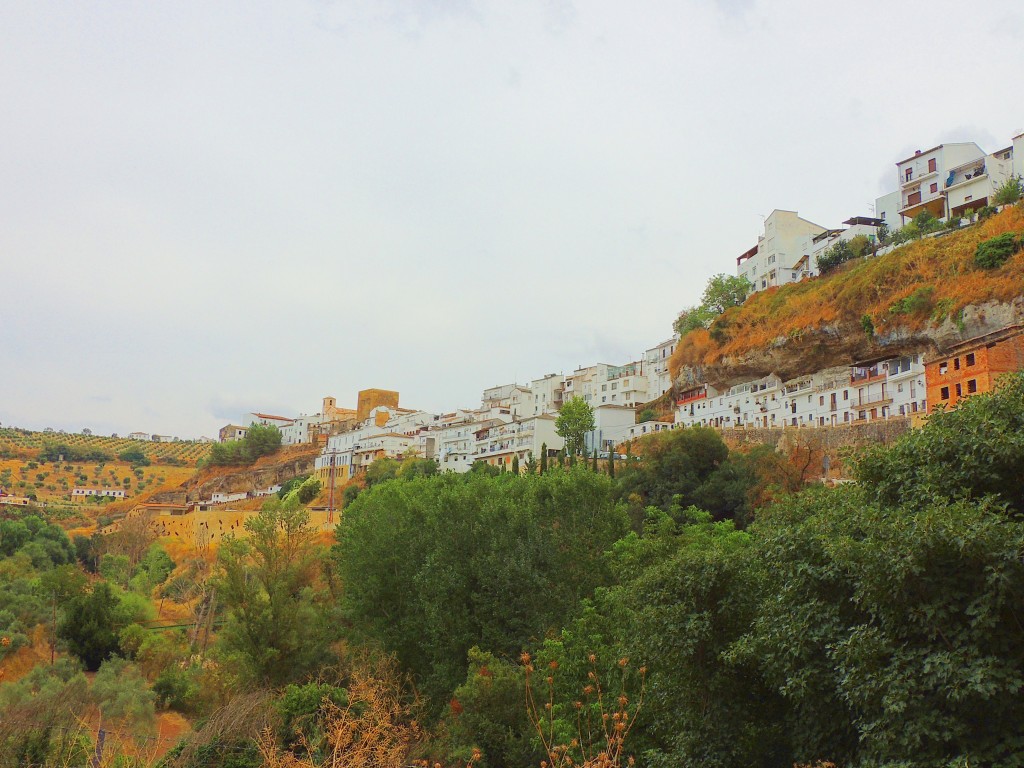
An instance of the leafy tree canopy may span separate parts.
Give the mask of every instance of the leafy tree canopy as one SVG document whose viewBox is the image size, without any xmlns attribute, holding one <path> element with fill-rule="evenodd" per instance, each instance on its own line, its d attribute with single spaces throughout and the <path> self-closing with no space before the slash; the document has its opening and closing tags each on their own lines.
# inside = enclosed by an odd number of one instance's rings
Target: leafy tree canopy
<svg viewBox="0 0 1024 768">
<path fill-rule="evenodd" d="M 562 407 L 557 417 L 555 426 L 557 434 L 564 439 L 566 454 L 570 456 L 582 455 L 585 439 L 585 435 L 595 429 L 594 411 L 588 403 L 578 396 L 574 396 L 566 403 Z"/>
</svg>

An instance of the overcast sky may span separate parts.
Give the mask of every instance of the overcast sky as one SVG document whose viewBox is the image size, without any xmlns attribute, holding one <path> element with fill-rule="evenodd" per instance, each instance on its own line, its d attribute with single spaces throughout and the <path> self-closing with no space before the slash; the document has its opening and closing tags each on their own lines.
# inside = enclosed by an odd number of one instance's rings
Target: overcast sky
<svg viewBox="0 0 1024 768">
<path fill-rule="evenodd" d="M 1017 0 L 978 3 L 673 0 L 664 2 L 415 0 L 254 2 L 64 2 L 0 0 L 0 423 L 32 428 L 209 435 L 247 411 L 316 412 L 324 394 L 351 406 L 362 387 L 398 389 L 404 406 L 438 410 L 477 404 L 482 388 L 599 362 L 624 363 L 668 337 L 675 313 L 696 301 L 711 274 L 734 271 L 735 256 L 755 244 L 763 216 L 784 207 L 826 227 L 869 212 L 875 197 L 895 187 L 895 160 L 946 140 L 976 141 L 990 153 L 1024 130 L 1024 4 Z"/>
</svg>

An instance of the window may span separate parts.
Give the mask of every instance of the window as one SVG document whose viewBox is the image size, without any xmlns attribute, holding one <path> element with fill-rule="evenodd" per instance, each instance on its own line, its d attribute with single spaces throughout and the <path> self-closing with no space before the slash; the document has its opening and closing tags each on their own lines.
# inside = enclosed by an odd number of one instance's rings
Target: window
<svg viewBox="0 0 1024 768">
<path fill-rule="evenodd" d="M 908 167 L 905 171 L 905 182 L 908 182 L 912 180 L 913 176 L 913 169 Z"/>
<path fill-rule="evenodd" d="M 931 183 L 930 186 L 930 192 L 934 194 L 938 192 L 938 187 L 937 183 Z"/>
<path fill-rule="evenodd" d="M 611 388 L 612 390 L 616 390 L 617 388 L 617 383 L 612 383 Z"/>
<path fill-rule="evenodd" d="M 967 389 L 969 394 L 977 393 L 977 381 L 974 379 L 972 379 L 967 381 Z"/>
<path fill-rule="evenodd" d="M 955 389 L 957 397 L 961 397 L 962 395 L 962 386 L 960 382 L 955 385 Z"/>
<path fill-rule="evenodd" d="M 948 371 L 948 361 L 945 361 L 939 364 L 939 375 L 945 375 Z"/>
<path fill-rule="evenodd" d="M 928 169 L 929 173 L 936 172 L 937 168 L 937 160 L 934 158 L 928 160 Z"/>
<path fill-rule="evenodd" d="M 966 366 L 974 366 L 976 361 L 975 360 L 975 353 L 968 353 L 965 358 L 965 362 Z"/>
<path fill-rule="evenodd" d="M 941 391 L 941 400 L 949 400 L 950 395 L 949 394 L 949 387 L 942 387 L 940 393 Z"/>
<path fill-rule="evenodd" d="M 604 384 L 602 386 L 602 391 L 607 391 L 607 386 L 608 385 Z"/>
<path fill-rule="evenodd" d="M 953 362 L 954 371 L 955 370 L 960 370 L 960 358 L 955 358 Z"/>
<path fill-rule="evenodd" d="M 843 400 L 848 402 L 849 398 L 849 392 L 848 390 L 844 390 L 843 395 Z"/>
<path fill-rule="evenodd" d="M 822 406 L 824 405 L 824 396 L 819 396 L 819 405 Z"/>
</svg>

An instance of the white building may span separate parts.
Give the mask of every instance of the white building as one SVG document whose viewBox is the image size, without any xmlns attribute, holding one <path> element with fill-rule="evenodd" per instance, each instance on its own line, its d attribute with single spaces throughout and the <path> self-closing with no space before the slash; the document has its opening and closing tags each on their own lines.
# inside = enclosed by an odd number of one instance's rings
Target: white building
<svg viewBox="0 0 1024 768">
<path fill-rule="evenodd" d="M 218 504 L 227 503 L 241 500 L 247 498 L 248 494 L 245 492 L 225 493 L 227 492 L 215 492 L 211 494 L 210 504 Z"/>
<path fill-rule="evenodd" d="M 77 487 L 72 489 L 71 495 L 73 499 L 82 499 L 90 497 L 110 498 L 121 499 L 126 498 L 126 491 L 118 488 L 79 488 Z"/>
<path fill-rule="evenodd" d="M 149 433 L 137 432 L 132 432 L 128 434 L 128 439 L 135 440 L 139 440 L 150 441 L 151 436 Z"/>
<path fill-rule="evenodd" d="M 900 192 L 898 189 L 876 198 L 875 205 L 874 216 L 885 224 L 891 232 L 898 229 L 902 226 L 902 222 L 899 212 L 901 205 L 901 197 Z"/>
<path fill-rule="evenodd" d="M 507 415 L 492 416 L 483 418 L 469 414 L 461 422 L 449 424 L 440 428 L 437 435 L 438 447 L 438 466 L 443 471 L 464 472 L 470 469 L 478 454 L 477 440 L 485 438 L 491 428 L 508 423 L 512 419 Z M 491 409 L 483 409 L 484 413 Z"/>
<path fill-rule="evenodd" d="M 549 414 L 541 414 L 521 420 L 496 424 L 477 433 L 475 460 L 482 461 L 493 466 L 503 466 L 510 471 L 514 457 L 518 457 L 519 461 L 520 471 L 524 471 L 526 462 L 531 458 L 539 462 L 544 445 L 550 456 L 556 454 L 564 445 L 564 441 L 555 431 L 555 417 Z"/>
<path fill-rule="evenodd" d="M 985 158 L 985 152 L 974 142 L 940 144 L 925 151 L 916 151 L 914 155 L 897 163 L 898 187 L 901 199 L 899 213 L 905 223 L 926 210 L 937 218 L 945 218 L 947 214 L 945 190 L 947 181 L 955 181 L 957 169 L 961 169 L 961 176 L 966 175 L 963 169 L 970 164 Z"/>
<path fill-rule="evenodd" d="M 532 415 L 537 415 L 545 413 L 555 413 L 560 409 L 563 402 L 563 395 L 565 380 L 561 374 L 552 373 L 530 382 L 530 395 L 532 399 Z"/>
<path fill-rule="evenodd" d="M 737 274 L 747 279 L 752 284 L 754 292 L 775 286 L 796 282 L 810 275 L 809 254 L 804 247 L 809 238 L 824 232 L 825 228 L 800 217 L 796 212 L 776 209 L 764 220 L 764 234 L 759 236 L 757 244 L 737 258 Z"/>
<path fill-rule="evenodd" d="M 674 352 L 678 341 L 678 335 L 673 337 L 652 348 L 645 351 L 644 356 L 645 373 L 648 379 L 647 390 L 648 400 L 654 400 L 669 391 L 673 385 L 669 371 L 669 360 Z"/>
<path fill-rule="evenodd" d="M 673 429 L 675 425 L 671 422 L 654 421 L 650 421 L 632 425 L 634 426 L 629 427 L 625 440 L 632 440 L 652 434 Z"/>
<path fill-rule="evenodd" d="M 599 404 L 594 410 L 595 429 L 585 435 L 585 450 L 591 452 L 596 448 L 600 451 L 606 450 L 609 445 L 617 445 L 628 439 L 630 429 L 636 425 L 636 412 L 634 408 L 615 404 Z"/>
<path fill-rule="evenodd" d="M 966 216 L 969 209 L 975 211 L 990 204 L 990 200 L 994 192 L 1014 175 L 1014 146 L 1011 145 L 980 159 L 972 159 L 950 169 L 944 180 L 944 190 L 947 218 L 957 217 L 962 218 Z"/>
<path fill-rule="evenodd" d="M 677 403 L 676 422 L 682 425 L 697 425 L 723 428 L 832 426 L 909 415 L 927 410 L 923 358 L 920 354 L 883 361 L 867 366 L 839 366 L 784 382 L 772 376 L 737 385 L 724 392 L 702 385 L 687 391 Z"/>
</svg>

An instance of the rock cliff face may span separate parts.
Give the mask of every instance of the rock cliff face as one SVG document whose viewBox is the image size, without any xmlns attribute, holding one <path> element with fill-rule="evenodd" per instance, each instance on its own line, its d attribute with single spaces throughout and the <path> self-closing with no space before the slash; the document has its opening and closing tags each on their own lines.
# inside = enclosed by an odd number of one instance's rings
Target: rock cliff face
<svg viewBox="0 0 1024 768">
<path fill-rule="evenodd" d="M 960 342 L 1024 321 L 1024 296 L 1007 303 L 993 302 L 967 306 L 958 320 L 948 319 L 938 325 L 916 330 L 899 329 L 882 335 L 869 335 L 859 323 L 848 322 L 808 330 L 790 337 L 779 337 L 767 348 L 754 351 L 740 357 L 727 357 L 713 364 L 697 368 L 683 368 L 677 380 L 677 387 L 685 389 L 689 385 L 706 382 L 720 390 L 774 373 L 784 381 L 835 366 L 865 364 L 909 354 L 924 353 L 927 359 L 941 354 Z"/>
<path fill-rule="evenodd" d="M 286 460 L 276 463 L 263 465 L 256 468 L 240 468 L 235 472 L 204 479 L 201 472 L 174 491 L 163 492 L 154 496 L 152 500 L 161 503 L 186 503 L 209 499 L 214 492 L 235 493 L 262 490 L 274 485 L 281 484 L 297 476 L 312 473 L 317 452 L 312 452 L 307 455 L 289 456 Z"/>
</svg>

